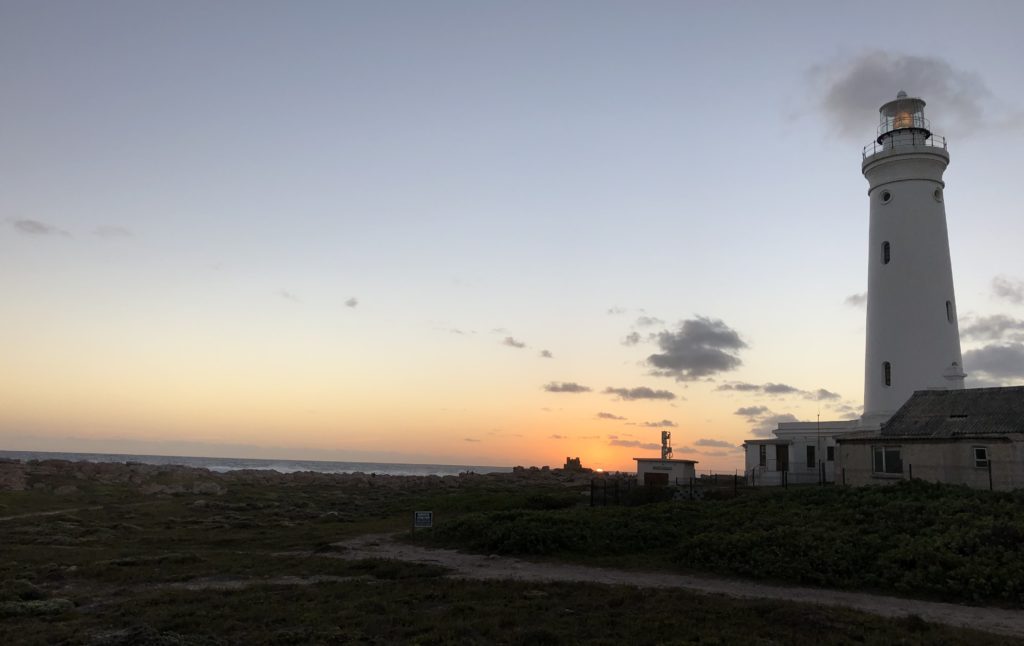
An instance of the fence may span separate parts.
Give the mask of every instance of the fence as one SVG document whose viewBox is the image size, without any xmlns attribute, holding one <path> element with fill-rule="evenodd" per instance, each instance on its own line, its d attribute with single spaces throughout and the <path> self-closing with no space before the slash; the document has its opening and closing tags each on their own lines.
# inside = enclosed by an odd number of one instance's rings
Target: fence
<svg viewBox="0 0 1024 646">
<path fill-rule="evenodd" d="M 635 505 L 668 500 L 701 500 L 707 497 L 721 498 L 737 496 L 748 487 L 746 481 L 737 471 L 729 473 L 706 471 L 697 473 L 693 478 L 679 479 L 661 484 L 638 484 L 636 477 L 608 477 L 592 479 L 590 489 L 590 506 L 625 505 Z"/>
</svg>

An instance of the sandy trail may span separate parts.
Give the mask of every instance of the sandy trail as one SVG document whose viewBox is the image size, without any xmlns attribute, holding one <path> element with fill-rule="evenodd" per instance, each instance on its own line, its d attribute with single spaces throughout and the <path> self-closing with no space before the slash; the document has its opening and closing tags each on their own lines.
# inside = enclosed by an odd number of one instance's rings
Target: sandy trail
<svg viewBox="0 0 1024 646">
<path fill-rule="evenodd" d="M 428 548 L 396 542 L 393 534 L 363 535 L 334 544 L 342 550 L 332 556 L 348 559 L 380 558 L 442 565 L 452 569 L 454 578 L 489 580 L 512 580 L 550 582 L 581 582 L 659 588 L 677 588 L 704 594 L 719 594 L 735 598 L 780 600 L 848 608 L 886 617 L 918 616 L 927 621 L 1024 638 L 1024 611 L 933 602 L 869 594 L 813 588 L 779 586 L 731 579 L 652 572 L 630 571 L 569 564 L 531 562 L 513 558 L 462 553 L 453 550 Z"/>
</svg>

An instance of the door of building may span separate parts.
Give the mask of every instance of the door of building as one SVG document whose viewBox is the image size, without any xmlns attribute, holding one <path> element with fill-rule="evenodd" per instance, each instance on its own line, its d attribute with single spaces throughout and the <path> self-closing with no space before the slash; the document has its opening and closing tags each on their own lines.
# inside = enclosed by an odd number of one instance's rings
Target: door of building
<svg viewBox="0 0 1024 646">
<path fill-rule="evenodd" d="M 778 444 L 776 445 L 776 469 L 779 471 L 788 471 L 788 445 Z"/>
<path fill-rule="evenodd" d="M 662 473 L 648 472 L 644 474 L 644 484 L 650 486 L 668 486 L 668 473 Z"/>
</svg>

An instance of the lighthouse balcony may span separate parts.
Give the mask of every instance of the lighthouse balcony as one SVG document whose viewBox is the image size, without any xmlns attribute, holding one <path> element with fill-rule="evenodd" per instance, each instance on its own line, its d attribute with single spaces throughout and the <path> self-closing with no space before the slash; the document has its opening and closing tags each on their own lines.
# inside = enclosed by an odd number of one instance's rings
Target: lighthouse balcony
<svg viewBox="0 0 1024 646">
<path fill-rule="evenodd" d="M 882 134 L 874 141 L 865 146 L 862 151 L 862 157 L 866 159 L 876 154 L 907 148 L 920 147 L 940 148 L 947 151 L 947 142 L 945 137 L 931 134 L 927 129 L 915 127 L 907 127 L 890 130 Z"/>
</svg>

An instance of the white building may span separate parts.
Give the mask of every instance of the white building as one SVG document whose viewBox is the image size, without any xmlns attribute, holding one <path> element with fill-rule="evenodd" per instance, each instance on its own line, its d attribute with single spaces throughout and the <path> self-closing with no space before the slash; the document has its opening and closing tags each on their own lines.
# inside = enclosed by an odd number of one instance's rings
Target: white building
<svg viewBox="0 0 1024 646">
<path fill-rule="evenodd" d="M 681 485 L 688 484 L 695 476 L 695 467 L 696 461 L 683 459 L 657 458 L 633 458 L 637 463 L 637 482 L 646 485 L 664 485 L 677 484 Z"/>
<path fill-rule="evenodd" d="M 964 379 L 945 212 L 943 174 L 950 160 L 945 139 L 932 133 L 924 112 L 925 102 L 900 91 L 896 98 L 880 107 L 880 123 L 875 140 L 863 149 L 862 171 L 869 184 L 869 234 L 867 312 L 864 379 L 864 413 L 859 420 L 819 422 L 803 422 L 780 425 L 771 439 L 745 441 L 747 478 L 749 483 L 766 485 L 803 482 L 835 482 L 835 436 L 854 431 L 876 431 L 918 390 L 962 389 Z"/>
</svg>

